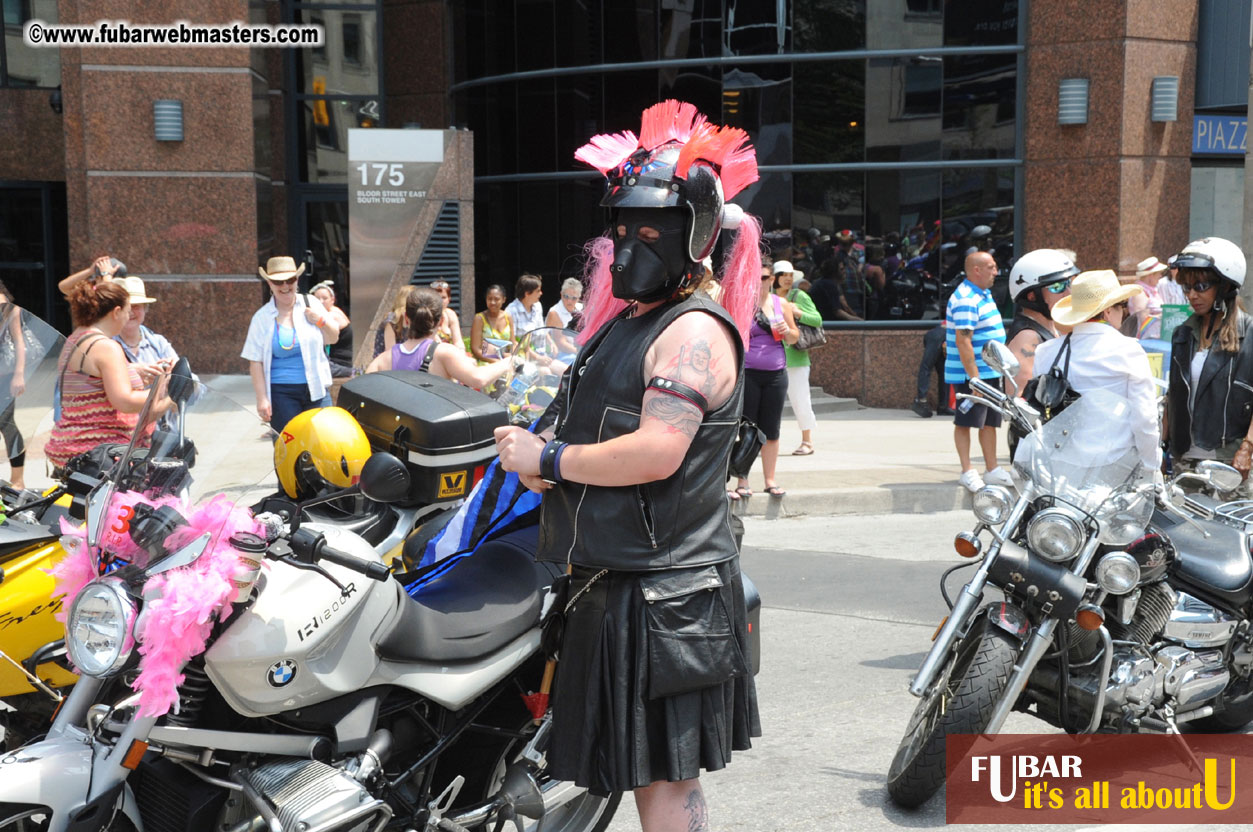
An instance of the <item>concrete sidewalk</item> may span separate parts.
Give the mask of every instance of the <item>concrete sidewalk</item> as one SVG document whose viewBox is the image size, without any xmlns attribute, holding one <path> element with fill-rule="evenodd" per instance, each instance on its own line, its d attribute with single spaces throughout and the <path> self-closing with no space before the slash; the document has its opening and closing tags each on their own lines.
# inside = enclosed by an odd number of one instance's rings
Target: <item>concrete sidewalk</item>
<svg viewBox="0 0 1253 832">
<path fill-rule="evenodd" d="M 960 472 L 953 440 L 952 417 L 938 416 L 923 420 L 910 410 L 861 409 L 820 415 L 813 435 L 814 455 L 798 457 L 789 455 L 800 444 L 800 432 L 794 419 L 784 418 L 776 481 L 788 493 L 779 499 L 764 494 L 760 460 L 754 466 L 749 479 L 755 496 L 735 504 L 737 513 L 771 518 L 803 515 L 864 514 L 948 511 L 970 506 L 968 493 L 956 482 Z M 1009 465 L 1004 430 L 997 432 L 1000 464 Z M 976 469 L 983 470 L 976 437 L 972 436 Z"/>
</svg>

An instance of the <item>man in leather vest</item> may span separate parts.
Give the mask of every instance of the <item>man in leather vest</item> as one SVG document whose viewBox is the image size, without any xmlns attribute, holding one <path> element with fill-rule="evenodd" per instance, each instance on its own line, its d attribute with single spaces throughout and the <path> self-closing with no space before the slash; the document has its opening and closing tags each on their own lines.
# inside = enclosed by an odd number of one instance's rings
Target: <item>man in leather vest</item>
<svg viewBox="0 0 1253 832">
<path fill-rule="evenodd" d="M 553 427 L 538 437 L 520 428 L 499 428 L 496 435 L 502 466 L 543 495 L 538 558 L 570 564 L 571 576 L 554 702 L 550 773 L 601 794 L 632 790 L 644 832 L 709 829 L 698 771 L 721 769 L 760 732 L 752 675 L 748 670 L 745 607 L 724 485 L 742 402 L 743 339 L 760 268 L 760 226 L 725 200 L 756 179 L 755 157 L 743 131 L 709 125 L 691 105 L 667 101 L 646 110 L 639 144 L 632 133 L 597 137 L 575 155 L 610 178 L 603 205 L 611 209 L 611 237 L 593 243 L 581 350 L 558 391 L 559 414 Z M 723 277 L 723 302 L 744 316 L 740 321 L 697 289 L 701 260 L 713 250 L 720 228 L 740 225 Z"/>
</svg>

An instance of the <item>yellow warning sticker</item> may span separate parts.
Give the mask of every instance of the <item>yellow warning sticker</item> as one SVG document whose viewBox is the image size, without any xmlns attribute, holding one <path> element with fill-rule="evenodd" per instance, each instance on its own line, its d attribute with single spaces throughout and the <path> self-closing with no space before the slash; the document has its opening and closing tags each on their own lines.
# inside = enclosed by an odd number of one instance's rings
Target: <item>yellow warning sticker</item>
<svg viewBox="0 0 1253 832">
<path fill-rule="evenodd" d="M 440 485 L 438 493 L 438 499 L 452 498 L 461 496 L 465 493 L 467 477 L 468 472 L 463 470 L 458 472 L 444 473 L 440 475 Z"/>
</svg>

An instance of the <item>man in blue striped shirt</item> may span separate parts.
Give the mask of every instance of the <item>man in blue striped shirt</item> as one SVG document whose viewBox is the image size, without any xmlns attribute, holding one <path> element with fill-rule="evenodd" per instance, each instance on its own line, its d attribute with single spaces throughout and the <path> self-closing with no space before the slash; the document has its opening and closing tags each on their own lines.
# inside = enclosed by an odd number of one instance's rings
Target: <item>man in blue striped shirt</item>
<svg viewBox="0 0 1253 832">
<path fill-rule="evenodd" d="M 983 361 L 981 351 L 987 342 L 994 340 L 1005 343 L 1005 332 L 1002 320 L 990 290 L 997 273 L 997 265 L 989 252 L 976 251 L 967 256 L 965 262 L 965 279 L 950 297 L 946 312 L 947 353 L 945 367 L 945 382 L 954 385 L 955 393 L 971 393 L 970 379 L 977 378 L 995 386 L 1000 386 L 1000 375 Z M 1012 477 L 997 463 L 996 432 L 1002 420 L 999 410 L 977 404 L 970 400 L 958 400 L 955 406 L 954 439 L 962 469 L 960 484 L 972 492 L 979 490 L 985 484 L 1012 485 Z M 987 473 L 982 478 L 971 463 L 971 428 L 977 428 Z"/>
</svg>

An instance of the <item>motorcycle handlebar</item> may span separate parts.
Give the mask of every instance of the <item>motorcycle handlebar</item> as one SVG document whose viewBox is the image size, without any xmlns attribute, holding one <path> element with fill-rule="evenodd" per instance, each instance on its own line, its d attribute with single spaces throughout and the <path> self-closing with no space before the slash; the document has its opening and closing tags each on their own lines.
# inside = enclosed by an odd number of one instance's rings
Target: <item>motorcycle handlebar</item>
<svg viewBox="0 0 1253 832">
<path fill-rule="evenodd" d="M 382 563 L 364 561 L 349 554 L 338 551 L 326 545 L 321 545 L 315 555 L 318 559 L 325 560 L 343 567 L 357 572 L 375 580 L 384 581 L 390 578 L 391 573 L 389 568 Z"/>
</svg>

